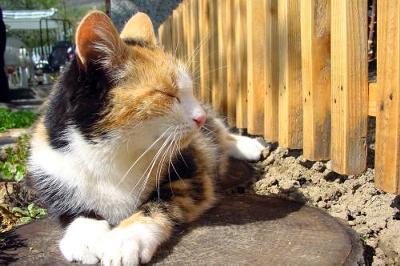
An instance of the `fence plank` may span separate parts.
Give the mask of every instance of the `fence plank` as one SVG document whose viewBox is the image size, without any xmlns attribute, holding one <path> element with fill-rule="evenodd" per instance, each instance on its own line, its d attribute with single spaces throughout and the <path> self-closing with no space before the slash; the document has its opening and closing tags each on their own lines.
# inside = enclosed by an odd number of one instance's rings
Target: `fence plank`
<svg viewBox="0 0 400 266">
<path fill-rule="evenodd" d="M 343 174 L 357 174 L 365 170 L 366 166 L 366 157 L 367 153 L 366 148 L 368 104 L 368 72 L 367 49 L 367 0 L 356 0 L 352 1 L 332 0 L 331 10 L 332 10 L 331 60 L 332 70 L 331 82 L 332 98 L 332 118 L 331 145 L 332 167 L 334 171 Z"/>
<path fill-rule="evenodd" d="M 215 93 L 216 110 L 221 116 L 226 116 L 227 112 L 227 78 L 226 80 L 227 75 L 226 46 L 227 35 L 226 26 L 226 22 L 225 18 L 226 14 L 226 2 L 231 0 L 217 0 L 217 10 L 218 48 L 217 59 L 218 57 L 218 74 L 219 82 L 217 90 Z"/>
<path fill-rule="evenodd" d="M 238 78 L 236 80 L 237 93 L 236 106 L 236 127 L 242 129 L 247 128 L 247 38 L 246 29 L 247 31 L 246 4 L 247 0 L 235 0 L 235 14 L 234 12 L 235 20 L 235 28 L 236 32 L 235 37 L 235 51 L 238 62 L 236 65 L 236 74 Z"/>
<path fill-rule="evenodd" d="M 172 37 L 171 20 L 169 16 L 163 24 L 161 24 L 158 30 L 159 41 L 162 46 L 164 47 L 165 51 L 171 51 Z"/>
<path fill-rule="evenodd" d="M 175 9 L 172 14 L 171 29 L 172 27 L 172 51 L 175 56 L 178 57 L 178 44 L 179 40 L 178 21 L 178 11 L 179 10 Z"/>
<path fill-rule="evenodd" d="M 199 64 L 200 59 L 199 48 L 200 43 L 199 24 L 199 15 L 198 11 L 199 7 L 199 0 L 191 0 L 190 9 L 190 24 L 191 30 L 190 30 L 192 45 L 192 50 L 190 55 L 191 61 L 191 67 L 195 86 L 194 90 L 196 97 L 200 97 L 200 93 Z"/>
<path fill-rule="evenodd" d="M 190 11 L 190 2 L 191 1 L 187 0 L 186 1 L 182 1 L 182 22 L 183 24 L 182 28 L 183 38 L 182 40 L 184 49 L 183 52 L 184 53 L 183 57 L 183 61 L 187 64 L 188 64 L 190 72 L 192 72 L 191 65 L 189 61 L 189 56 L 193 50 L 192 45 L 191 36 L 191 32 Z"/>
<path fill-rule="evenodd" d="M 250 134 L 261 135 L 264 133 L 264 101 L 266 89 L 266 53 L 265 49 L 266 31 L 266 0 L 259 0 L 257 1 L 247 0 L 247 39 L 248 43 L 247 47 L 248 65 L 248 131 Z"/>
<path fill-rule="evenodd" d="M 210 57 L 211 59 L 210 64 L 210 68 L 209 74 L 211 78 L 212 104 L 214 110 L 218 111 L 220 106 L 219 107 L 220 102 L 219 98 L 220 98 L 219 74 L 219 69 L 218 48 L 219 44 L 218 39 L 218 15 L 217 8 L 218 0 L 210 0 L 210 26 L 211 31 L 210 44 Z"/>
<path fill-rule="evenodd" d="M 267 39 L 265 48 L 266 52 L 266 65 L 267 69 L 266 78 L 266 91 L 264 111 L 264 137 L 271 142 L 278 142 L 278 131 L 279 123 L 278 125 L 279 104 L 278 106 L 279 98 L 279 68 L 278 45 L 278 0 L 267 0 L 267 13 L 266 20 L 267 30 L 266 34 Z"/>
<path fill-rule="evenodd" d="M 301 0 L 301 27 L 302 71 L 303 103 L 303 128 L 307 131 L 303 135 L 303 153 L 306 158 L 310 160 L 330 159 L 330 153 L 331 105 L 330 50 L 330 0 Z"/>
<path fill-rule="evenodd" d="M 381 0 L 377 2 L 378 17 L 378 27 L 377 66 L 378 70 L 377 83 L 379 90 L 377 97 L 376 138 L 375 165 L 376 176 L 375 179 L 376 185 L 387 192 L 396 193 L 400 193 L 400 92 L 400 1 L 396 0 Z"/>
<path fill-rule="evenodd" d="M 279 56 L 279 144 L 284 147 L 297 149 L 302 147 L 302 106 L 301 67 L 301 47 L 300 24 L 300 0 L 278 0 L 278 7 Z"/>
<path fill-rule="evenodd" d="M 211 103 L 211 94 L 210 71 L 210 42 L 211 38 L 210 19 L 210 7 L 209 0 L 200 0 L 199 5 L 198 13 L 199 19 L 199 36 L 200 41 L 199 48 L 199 58 L 200 94 L 200 99 L 205 103 Z"/>
<path fill-rule="evenodd" d="M 234 1 L 229 0 L 224 3 L 226 4 L 225 9 L 225 19 L 226 43 L 225 47 L 226 51 L 226 62 L 227 66 L 226 71 L 227 100 L 227 118 L 229 126 L 236 126 L 236 102 L 237 94 L 236 79 L 238 78 L 236 74 L 236 64 L 237 54 L 235 53 L 234 46 L 235 36 L 237 29 L 235 29 L 234 18 Z"/>
</svg>

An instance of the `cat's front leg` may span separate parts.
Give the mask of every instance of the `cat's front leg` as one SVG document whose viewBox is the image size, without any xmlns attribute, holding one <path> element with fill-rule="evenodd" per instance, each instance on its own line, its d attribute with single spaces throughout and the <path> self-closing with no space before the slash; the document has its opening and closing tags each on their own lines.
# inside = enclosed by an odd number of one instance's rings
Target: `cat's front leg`
<svg viewBox="0 0 400 266">
<path fill-rule="evenodd" d="M 121 222 L 121 224 L 109 232 L 103 243 L 102 264 L 106 266 L 137 265 L 140 263 L 148 263 L 159 246 L 159 245 L 170 237 L 172 231 L 173 225 L 170 219 L 155 205 L 150 213 L 145 213 L 144 211 L 140 211 L 129 218 Z"/>
<path fill-rule="evenodd" d="M 96 264 L 101 257 L 102 251 L 102 240 L 110 231 L 110 227 L 106 220 L 97 220 L 83 217 L 79 217 L 74 220 L 66 229 L 65 233 L 59 244 L 60 250 L 66 259 L 71 262 L 76 261 L 85 264 Z"/>
<path fill-rule="evenodd" d="M 235 135 L 233 134 L 229 134 L 228 139 L 228 151 L 229 155 L 239 160 L 258 161 L 261 157 L 262 152 L 265 147 L 256 139 L 244 136 Z"/>
</svg>

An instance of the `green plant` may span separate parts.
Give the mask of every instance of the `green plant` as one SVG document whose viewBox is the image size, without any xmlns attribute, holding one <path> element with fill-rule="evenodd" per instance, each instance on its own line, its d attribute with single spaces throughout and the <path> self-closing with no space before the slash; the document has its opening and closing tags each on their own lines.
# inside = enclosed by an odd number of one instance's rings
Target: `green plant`
<svg viewBox="0 0 400 266">
<path fill-rule="evenodd" d="M 37 207 L 33 202 L 26 207 L 20 208 L 22 207 L 16 207 L 12 208 L 12 213 L 16 214 L 19 218 L 19 223 L 21 224 L 25 224 L 30 222 L 34 219 L 41 218 L 47 215 L 47 210 L 42 208 Z"/>
<path fill-rule="evenodd" d="M 0 108 L 0 132 L 4 132 L 8 129 L 15 128 L 22 128 L 31 126 L 33 124 L 37 117 L 37 115 L 29 111 L 22 110 L 20 111 L 12 111 L 8 109 L 2 108 Z"/>
<path fill-rule="evenodd" d="M 0 161 L 0 179 L 7 181 L 13 181 L 20 182 L 24 177 L 26 173 L 26 163 L 28 155 L 29 147 L 29 139 L 30 139 L 28 135 L 23 135 L 17 139 L 17 144 L 13 147 L 8 147 L 5 149 L 4 160 Z"/>
</svg>

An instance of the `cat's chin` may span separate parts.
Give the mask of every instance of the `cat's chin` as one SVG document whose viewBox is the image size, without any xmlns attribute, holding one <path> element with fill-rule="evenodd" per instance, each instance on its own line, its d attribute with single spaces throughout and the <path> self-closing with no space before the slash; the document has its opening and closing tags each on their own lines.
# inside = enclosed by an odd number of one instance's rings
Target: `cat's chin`
<svg viewBox="0 0 400 266">
<path fill-rule="evenodd" d="M 187 147 L 199 133 L 199 130 L 195 130 L 193 131 L 188 133 L 183 136 L 180 142 L 180 148 L 183 149 Z"/>
</svg>

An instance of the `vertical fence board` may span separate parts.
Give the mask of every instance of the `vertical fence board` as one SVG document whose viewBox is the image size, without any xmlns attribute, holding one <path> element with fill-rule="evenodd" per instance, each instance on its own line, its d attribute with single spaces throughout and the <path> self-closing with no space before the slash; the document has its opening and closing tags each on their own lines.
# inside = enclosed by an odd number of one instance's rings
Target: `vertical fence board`
<svg viewBox="0 0 400 266">
<path fill-rule="evenodd" d="M 367 0 L 356 0 L 352 1 L 332 0 L 331 9 L 332 13 L 331 53 L 332 75 L 331 77 L 332 103 L 331 153 L 333 170 L 342 174 L 357 174 L 365 170 L 366 166 L 366 157 L 367 153 L 366 146 L 367 126 L 368 104 L 368 72 L 367 49 Z"/>
<path fill-rule="evenodd" d="M 306 158 L 310 160 L 330 159 L 330 155 L 331 103 L 330 54 L 330 0 L 301 0 L 301 33 L 302 71 L 303 103 L 303 127 L 305 131 L 303 135 L 303 153 Z"/>
<path fill-rule="evenodd" d="M 266 45 L 265 49 L 266 55 L 266 90 L 264 112 L 264 137 L 271 142 L 278 142 L 278 122 L 279 104 L 278 106 L 279 98 L 279 70 L 278 43 L 278 0 L 267 0 L 266 21 L 267 30 L 266 35 Z"/>
<path fill-rule="evenodd" d="M 265 48 L 266 32 L 266 0 L 259 0 L 257 1 L 247 0 L 247 39 L 248 43 L 247 47 L 248 65 L 248 131 L 250 134 L 261 135 L 264 133 L 264 102 L 266 86 L 266 52 Z"/>
<path fill-rule="evenodd" d="M 195 86 L 194 91 L 196 96 L 199 97 L 200 95 L 200 89 L 199 68 L 200 60 L 199 47 L 200 43 L 199 28 L 199 15 L 198 11 L 199 7 L 199 0 L 191 0 L 190 11 L 190 25 L 191 29 L 190 32 L 191 36 L 192 48 L 191 54 L 189 54 L 190 58 L 191 58 L 191 62 L 190 62 Z"/>
<path fill-rule="evenodd" d="M 171 29 L 172 27 L 172 51 L 174 55 L 178 57 L 178 44 L 179 40 L 178 23 L 178 11 L 179 10 L 175 9 L 172 14 Z"/>
<path fill-rule="evenodd" d="M 234 21 L 234 1 L 229 0 L 225 2 L 226 6 L 225 21 L 226 41 L 226 62 L 227 66 L 226 71 L 227 79 L 226 83 L 227 89 L 227 118 L 229 126 L 236 126 L 236 102 L 237 94 L 236 79 L 238 78 L 236 74 L 236 63 L 237 55 L 234 49 L 234 43 L 236 31 Z"/>
<path fill-rule="evenodd" d="M 200 0 L 199 5 L 198 13 L 199 19 L 199 38 L 200 42 L 199 47 L 199 70 L 200 82 L 199 80 L 200 88 L 200 99 L 205 103 L 211 103 L 211 94 L 210 71 L 210 43 L 211 38 L 210 21 L 210 7 L 209 0 Z"/>
<path fill-rule="evenodd" d="M 218 48 L 219 44 L 218 39 L 218 15 L 217 8 L 218 0 L 210 0 L 210 28 L 211 32 L 210 43 L 210 68 L 209 74 L 211 78 L 212 100 L 212 105 L 214 110 L 218 111 L 220 106 L 219 105 L 220 94 L 219 77 L 219 69 Z"/>
<path fill-rule="evenodd" d="M 166 51 L 171 51 L 172 41 L 172 32 L 171 23 L 171 19 L 170 17 L 166 19 L 166 21 L 161 25 L 160 26 L 158 32 L 159 39 L 160 45 L 161 43 L 165 50 Z"/>
<path fill-rule="evenodd" d="M 301 47 L 300 24 L 300 0 L 278 0 L 278 23 L 279 45 L 279 144 L 284 147 L 296 149 L 302 148 L 302 101 L 301 70 Z"/>
<path fill-rule="evenodd" d="M 183 46 L 183 59 L 185 63 L 190 64 L 189 60 L 189 54 L 191 53 L 192 49 L 192 43 L 190 38 L 191 36 L 190 29 L 191 31 L 190 14 L 190 2 L 191 1 L 187 0 L 186 1 L 182 1 L 182 24 L 183 22 L 182 27 L 183 40 L 182 38 Z M 189 66 L 189 70 L 191 71 L 190 65 Z"/>
<path fill-rule="evenodd" d="M 377 4 L 378 16 L 378 27 L 377 66 L 378 69 L 377 84 L 379 91 L 377 94 L 377 105 L 376 116 L 377 114 L 375 167 L 376 174 L 375 181 L 378 187 L 388 192 L 395 193 L 400 193 L 400 92 L 400 1 L 396 0 L 379 0 Z"/>
<path fill-rule="evenodd" d="M 246 10 L 246 4 L 247 0 L 235 0 L 234 15 L 235 25 L 234 27 L 236 32 L 235 37 L 235 52 L 237 60 L 236 69 L 236 77 L 237 75 L 236 84 L 237 91 L 236 108 L 236 127 L 242 129 L 247 127 L 247 44 L 246 31 L 247 27 Z"/>
<path fill-rule="evenodd" d="M 226 76 L 227 78 L 226 43 L 227 38 L 226 23 L 226 2 L 231 0 L 217 0 L 217 23 L 218 45 L 218 50 L 217 54 L 218 62 L 218 76 L 219 82 L 215 97 L 216 103 L 216 111 L 221 115 L 225 116 L 227 113 L 227 81 Z"/>
</svg>

